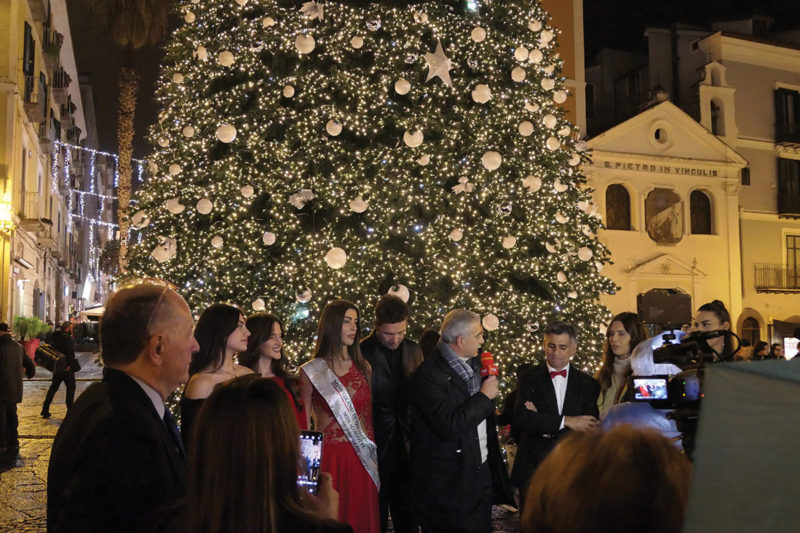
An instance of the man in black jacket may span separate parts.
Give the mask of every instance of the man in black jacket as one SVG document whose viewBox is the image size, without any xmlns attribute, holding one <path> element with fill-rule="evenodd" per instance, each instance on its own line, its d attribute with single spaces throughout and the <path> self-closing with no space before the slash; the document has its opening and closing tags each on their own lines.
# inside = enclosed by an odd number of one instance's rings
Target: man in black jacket
<svg viewBox="0 0 800 533">
<path fill-rule="evenodd" d="M 54 370 L 51 385 L 47 392 L 42 408 L 41 415 L 44 419 L 51 416 L 49 409 L 53 399 L 62 382 L 64 382 L 66 387 L 66 402 L 67 410 L 71 409 L 74 402 L 74 397 L 76 385 L 75 376 L 76 361 L 74 347 L 74 343 L 72 337 L 72 324 L 68 321 L 63 322 L 58 330 L 54 332 L 51 338 L 53 348 L 65 356 L 65 367 Z"/>
<path fill-rule="evenodd" d="M 360 344 L 361 352 L 372 367 L 371 385 L 373 418 L 376 443 L 378 448 L 378 461 L 381 484 L 379 496 L 381 531 L 386 533 L 390 509 L 394 531 L 398 533 L 418 531 L 413 513 L 411 478 L 409 457 L 410 437 L 410 376 L 422 362 L 422 352 L 415 342 L 405 337 L 410 308 L 402 299 L 393 295 L 384 295 L 378 302 L 375 309 L 374 329 Z"/>
<path fill-rule="evenodd" d="M 535 470 L 566 430 L 581 431 L 594 431 L 597 427 L 599 384 L 595 379 L 570 365 L 570 359 L 577 351 L 577 335 L 574 327 L 563 322 L 553 322 L 544 331 L 544 348 L 546 363 L 523 372 L 519 380 L 512 430 L 520 436 L 511 477 L 512 483 L 521 490 L 521 503 L 529 481 Z"/>
<path fill-rule="evenodd" d="M 164 402 L 168 395 L 187 380 L 191 356 L 200 349 L 193 335 L 193 320 L 188 305 L 177 293 L 166 287 L 144 283 L 117 291 L 109 301 L 101 325 L 102 358 L 105 364 L 103 381 L 92 385 L 80 396 L 60 427 L 54 441 L 49 464 L 47 494 L 47 528 L 49 532 L 135 532 L 152 530 L 150 525 L 161 508 L 174 505 L 186 495 L 185 454 L 177 428 Z"/>
<path fill-rule="evenodd" d="M 493 503 L 515 505 L 499 447 L 494 415 L 495 407 L 493 401 L 499 393 L 498 379 L 492 375 L 482 381 L 477 356 L 483 341 L 483 332 L 479 315 L 463 309 L 456 309 L 446 314 L 441 327 L 441 339 L 431 356 L 425 360 L 414 375 L 412 391 L 412 461 L 415 510 L 423 532 L 487 532 L 491 530 L 491 509 Z"/>
<path fill-rule="evenodd" d="M 8 458 L 15 457 L 19 450 L 17 404 L 22 403 L 23 385 L 22 373 L 24 368 L 26 376 L 30 379 L 35 373 L 35 367 L 22 346 L 11 338 L 8 323 L 0 323 L 0 452 L 5 452 Z"/>
</svg>

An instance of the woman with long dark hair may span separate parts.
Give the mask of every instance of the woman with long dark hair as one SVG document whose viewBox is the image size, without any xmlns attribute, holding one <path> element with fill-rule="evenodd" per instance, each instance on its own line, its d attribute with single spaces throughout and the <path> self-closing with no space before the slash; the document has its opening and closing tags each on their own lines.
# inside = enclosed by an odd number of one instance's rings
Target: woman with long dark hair
<svg viewBox="0 0 800 533">
<path fill-rule="evenodd" d="M 697 312 L 694 317 L 692 325 L 689 330 L 689 333 L 696 331 L 706 331 L 727 330 L 731 330 L 731 322 L 730 315 L 724 304 L 718 300 L 714 300 L 699 307 Z M 707 339 L 708 345 L 714 353 L 714 361 L 725 361 L 730 360 L 734 352 L 730 334 Z"/>
<path fill-rule="evenodd" d="M 234 360 L 235 353 L 246 351 L 249 333 L 245 324 L 245 319 L 240 310 L 230 305 L 218 303 L 210 306 L 202 313 L 196 324 L 194 335 L 201 349 L 192 358 L 189 370 L 190 378 L 186 386 L 180 403 L 181 411 L 181 433 L 185 446 L 189 448 L 192 435 L 192 426 L 202 404 L 218 384 L 246 374 L 253 373 L 251 369 L 236 364 Z"/>
<path fill-rule="evenodd" d="M 308 430 L 306 413 L 294 389 L 299 385 L 298 378 L 286 372 L 286 360 L 283 348 L 283 339 L 284 335 L 282 323 L 276 316 L 266 313 L 257 313 L 249 317 L 246 322 L 246 326 L 250 333 L 247 344 L 247 350 L 239 354 L 239 363 L 251 369 L 263 377 L 272 379 L 285 390 L 290 401 L 290 406 L 294 412 L 301 430 Z"/>
<path fill-rule="evenodd" d="M 196 445 L 190 450 L 188 466 L 188 486 L 185 507 L 173 522 L 173 530 L 198 533 L 239 532 L 258 533 L 299 532 L 338 533 L 352 532 L 351 528 L 334 520 L 338 506 L 338 497 L 327 474 L 321 476 L 318 497 L 307 494 L 298 487 L 297 474 L 300 461 L 298 427 L 285 393 L 273 380 L 260 378 L 250 374 L 218 386 L 205 402 L 197 419 L 195 438 Z"/>
<path fill-rule="evenodd" d="M 630 312 L 623 312 L 613 318 L 606 332 L 602 365 L 595 375 L 595 379 L 600 383 L 601 390 L 598 399 L 598 406 L 601 417 L 610 407 L 623 401 L 627 388 L 627 381 L 631 373 L 631 354 L 633 350 L 639 343 L 647 338 L 647 334 L 637 314 Z"/>
<path fill-rule="evenodd" d="M 347 300 L 334 300 L 324 308 L 319 322 L 316 346 L 313 359 L 302 366 L 300 375 L 303 403 L 314 420 L 316 429 L 324 434 L 321 470 L 332 474 L 335 488 L 342 493 L 339 506 L 339 519 L 351 525 L 356 533 L 376 533 L 381 530 L 379 523 L 377 450 L 374 440 L 370 386 L 371 368 L 359 349 L 360 316 L 356 306 Z"/>
</svg>

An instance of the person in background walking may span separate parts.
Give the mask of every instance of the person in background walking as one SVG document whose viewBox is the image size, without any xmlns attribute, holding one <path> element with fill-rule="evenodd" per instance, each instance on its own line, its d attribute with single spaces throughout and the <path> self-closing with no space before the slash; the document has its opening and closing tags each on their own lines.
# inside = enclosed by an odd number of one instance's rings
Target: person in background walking
<svg viewBox="0 0 800 533">
<path fill-rule="evenodd" d="M 72 337 L 72 326 L 70 322 L 66 321 L 61 324 L 60 329 L 52 334 L 52 345 L 54 349 L 61 353 L 66 357 L 65 366 L 54 371 L 51 385 L 48 391 L 42 408 L 41 416 L 48 419 L 51 415 L 49 409 L 54 397 L 62 382 L 66 384 L 66 402 L 67 410 L 71 409 L 74 400 L 75 388 L 75 371 L 79 368 L 75 356 L 74 345 Z"/>
<path fill-rule="evenodd" d="M 23 347 L 11 338 L 8 323 L 0 323 L 0 452 L 15 457 L 19 450 L 17 404 L 22 401 L 23 385 L 22 375 L 23 367 L 29 380 L 35 373 L 35 366 L 26 353 Z"/>
</svg>

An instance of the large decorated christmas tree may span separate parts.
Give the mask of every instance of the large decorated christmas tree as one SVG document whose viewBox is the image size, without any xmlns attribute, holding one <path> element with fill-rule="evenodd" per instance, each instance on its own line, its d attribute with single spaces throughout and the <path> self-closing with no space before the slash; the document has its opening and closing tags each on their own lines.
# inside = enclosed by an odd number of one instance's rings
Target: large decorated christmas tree
<svg viewBox="0 0 800 533">
<path fill-rule="evenodd" d="M 579 168 L 582 157 L 576 133 L 559 106 L 568 99 L 556 44 L 556 31 L 538 2 L 526 0 L 477 0 L 445 2 L 390 2 L 255 0 L 184 0 L 180 7 L 182 23 L 169 40 L 157 98 L 163 109 L 150 135 L 154 146 L 149 182 L 134 200 L 133 232 L 129 268 L 133 274 L 162 277 L 176 283 L 196 312 L 216 301 L 237 303 L 245 312 L 269 310 L 284 320 L 289 356 L 298 362 L 311 356 L 320 309 L 333 298 L 343 297 L 358 303 L 368 327 L 375 301 L 389 291 L 408 299 L 412 312 L 409 335 L 414 337 L 425 327 L 436 327 L 451 308 L 464 307 L 482 314 L 488 349 L 494 352 L 505 375 L 539 348 L 545 323 L 556 318 L 574 322 L 583 332 L 578 362 L 592 368 L 601 349 L 600 327 L 608 313 L 596 300 L 614 286 L 598 273 L 609 256 L 594 235 L 600 223 L 590 203 Z"/>
</svg>

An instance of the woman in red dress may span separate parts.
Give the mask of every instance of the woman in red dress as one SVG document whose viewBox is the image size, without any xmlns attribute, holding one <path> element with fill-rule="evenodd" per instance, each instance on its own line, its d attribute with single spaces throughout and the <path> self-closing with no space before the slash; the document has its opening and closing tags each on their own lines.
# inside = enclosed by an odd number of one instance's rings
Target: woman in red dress
<svg viewBox="0 0 800 533">
<path fill-rule="evenodd" d="M 249 317 L 246 322 L 246 326 L 250 333 L 247 345 L 247 350 L 239 355 L 239 363 L 251 369 L 263 377 L 273 379 L 287 394 L 290 406 L 297 420 L 300 430 L 308 429 L 306 412 L 295 391 L 298 384 L 297 378 L 286 371 L 286 360 L 283 348 L 283 329 L 280 320 L 273 315 L 266 313 L 258 313 Z"/>
<path fill-rule="evenodd" d="M 322 313 L 318 329 L 314 358 L 300 368 L 302 402 L 311 408 L 306 411 L 314 419 L 316 429 L 324 434 L 321 471 L 332 474 L 334 487 L 339 493 L 339 520 L 351 525 L 356 533 L 379 533 L 379 522 L 377 456 L 373 432 L 370 384 L 371 368 L 360 352 L 358 338 L 360 319 L 357 306 L 345 300 L 335 300 L 327 305 Z"/>
</svg>

